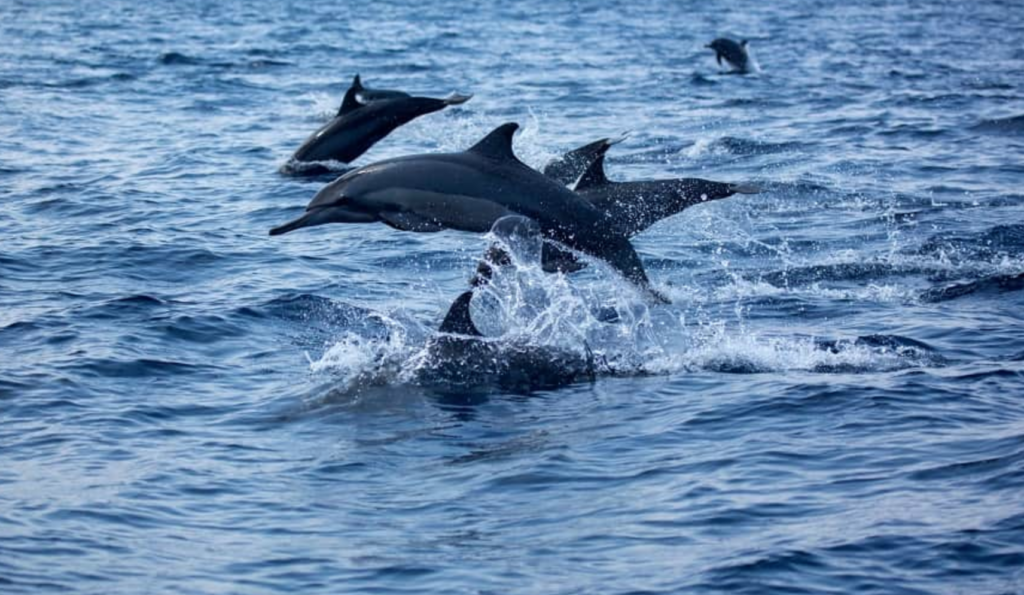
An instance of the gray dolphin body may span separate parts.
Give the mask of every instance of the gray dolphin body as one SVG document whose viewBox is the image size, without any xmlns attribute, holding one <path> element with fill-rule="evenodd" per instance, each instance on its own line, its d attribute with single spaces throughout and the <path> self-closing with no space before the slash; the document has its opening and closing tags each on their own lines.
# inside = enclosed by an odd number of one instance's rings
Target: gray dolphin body
<svg viewBox="0 0 1024 595">
<path fill-rule="evenodd" d="M 638 234 L 660 220 L 674 215 L 691 206 L 725 198 L 737 193 L 752 194 L 759 192 L 757 186 L 727 183 L 695 178 L 688 178 L 624 182 L 608 181 L 603 168 L 605 155 L 600 153 L 576 184 L 575 191 L 600 210 L 608 214 L 619 232 L 629 237 Z"/>
<path fill-rule="evenodd" d="M 416 155 L 377 162 L 347 173 L 318 192 L 302 217 L 271 230 L 270 235 L 283 234 L 300 228 L 329 223 L 358 223 L 381 222 L 399 230 L 428 232 L 450 229 L 486 233 L 501 216 L 520 214 L 537 222 L 544 237 L 606 261 L 626 278 L 659 301 L 668 301 L 652 289 L 641 261 L 626 236 L 619 232 L 607 216 L 581 197 L 519 161 L 512 151 L 512 137 L 519 124 L 509 123 L 498 127 L 470 149 L 459 153 Z"/>
<path fill-rule="evenodd" d="M 410 96 L 400 91 L 382 90 L 368 90 L 362 87 L 357 74 L 352 87 L 347 91 L 337 115 L 333 119 L 311 135 L 292 156 L 290 162 L 333 161 L 348 163 L 354 160 L 398 127 L 418 117 L 441 110 L 450 105 L 456 105 L 464 103 L 473 97 L 455 94 L 443 99 Z"/>
<path fill-rule="evenodd" d="M 744 74 L 750 72 L 751 64 L 747 49 L 748 41 L 744 40 L 737 42 L 731 39 L 725 38 L 717 38 L 704 47 L 712 49 L 716 52 L 716 61 L 720 67 L 724 59 L 734 72 Z"/>
</svg>

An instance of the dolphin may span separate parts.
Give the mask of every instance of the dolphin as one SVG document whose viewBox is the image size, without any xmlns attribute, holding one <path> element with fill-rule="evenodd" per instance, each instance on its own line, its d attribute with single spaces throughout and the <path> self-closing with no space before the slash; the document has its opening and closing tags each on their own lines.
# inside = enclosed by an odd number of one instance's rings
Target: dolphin
<svg viewBox="0 0 1024 595">
<path fill-rule="evenodd" d="M 746 74 L 752 70 L 752 63 L 747 50 L 748 40 L 742 40 L 738 43 L 732 39 L 724 38 L 717 38 L 704 47 L 712 49 L 716 52 L 716 61 L 720 67 L 724 59 L 731 68 L 733 72 L 740 74 Z"/>
<path fill-rule="evenodd" d="M 512 151 L 512 138 L 519 124 L 507 123 L 498 127 L 466 151 L 457 153 L 416 155 L 385 160 L 362 167 L 345 174 L 319 191 L 298 219 L 270 230 L 270 235 L 279 235 L 302 228 L 329 223 L 361 223 L 382 222 L 398 230 L 428 232 L 450 229 L 482 233 L 490 230 L 494 222 L 506 215 L 519 214 L 536 221 L 544 238 L 603 260 L 652 298 L 663 303 L 669 301 L 652 288 L 643 265 L 628 238 L 617 230 L 613 221 L 583 198 L 521 162 Z"/>
<path fill-rule="evenodd" d="M 596 159 L 603 154 L 612 146 L 626 139 L 627 133 L 615 139 L 604 138 L 571 150 L 562 156 L 548 163 L 542 171 L 545 175 L 562 184 L 568 186 L 574 184 Z"/>
<path fill-rule="evenodd" d="M 283 170 L 288 171 L 301 169 L 290 166 L 296 162 L 326 161 L 330 160 L 346 163 L 353 161 L 375 144 L 400 126 L 420 116 L 441 110 L 448 106 L 465 103 L 473 96 L 453 94 L 443 99 L 409 96 L 397 91 L 372 91 L 370 101 L 365 105 L 359 101 L 361 84 L 357 77 L 352 86 L 347 92 L 337 115 L 308 138 L 293 155 Z"/>
<path fill-rule="evenodd" d="M 676 214 L 691 206 L 724 198 L 737 194 L 754 194 L 760 191 L 758 187 L 747 184 L 735 184 L 695 178 L 668 179 L 626 182 L 616 182 L 608 180 L 603 169 L 605 156 L 602 151 L 594 160 L 576 183 L 574 190 L 598 209 L 608 214 L 620 234 L 631 237 L 645 230 L 658 221 Z"/>
</svg>

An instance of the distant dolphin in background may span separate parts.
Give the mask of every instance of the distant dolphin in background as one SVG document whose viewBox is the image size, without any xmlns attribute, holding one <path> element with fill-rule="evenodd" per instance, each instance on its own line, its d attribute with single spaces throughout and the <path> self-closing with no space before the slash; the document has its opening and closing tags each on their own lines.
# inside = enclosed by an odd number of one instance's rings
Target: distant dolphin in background
<svg viewBox="0 0 1024 595">
<path fill-rule="evenodd" d="M 744 40 L 739 42 L 726 38 L 717 38 L 704 47 L 712 49 L 716 52 L 716 60 L 719 66 L 722 66 L 723 58 L 735 74 L 745 74 L 754 70 L 754 66 L 747 49 L 748 41 Z"/>
<path fill-rule="evenodd" d="M 512 138 L 519 124 L 507 123 L 497 128 L 469 149 L 459 153 L 416 155 L 377 162 L 347 173 L 319 191 L 300 218 L 270 230 L 271 235 L 283 234 L 300 228 L 331 223 L 361 223 L 382 222 L 396 229 L 408 231 L 433 232 L 448 229 L 486 233 L 499 218 L 512 214 L 523 215 L 537 222 L 544 237 L 605 261 L 656 301 L 669 301 L 652 288 L 642 263 L 626 236 L 617 230 L 611 219 L 578 195 L 521 162 L 512 151 Z M 362 109 L 390 103 L 383 101 Z"/>
<path fill-rule="evenodd" d="M 363 88 L 357 74 L 352 86 L 347 92 L 336 116 L 313 134 L 304 142 L 282 169 L 282 173 L 305 173 L 306 168 L 301 165 L 309 162 L 332 161 L 350 163 L 398 127 L 420 116 L 441 110 L 450 105 L 463 104 L 473 96 L 453 94 L 443 99 L 410 96 L 400 91 L 382 90 L 371 90 Z M 360 100 L 360 96 L 370 102 L 364 105 Z"/>
</svg>

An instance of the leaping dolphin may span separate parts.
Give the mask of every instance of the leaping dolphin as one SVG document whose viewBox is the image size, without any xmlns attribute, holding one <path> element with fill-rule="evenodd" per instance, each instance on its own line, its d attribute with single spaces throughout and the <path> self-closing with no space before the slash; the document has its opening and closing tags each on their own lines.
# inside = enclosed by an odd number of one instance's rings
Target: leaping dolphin
<svg viewBox="0 0 1024 595">
<path fill-rule="evenodd" d="M 351 171 L 321 189 L 307 207 L 305 214 L 294 221 L 272 229 L 270 235 L 280 235 L 300 228 L 331 223 L 361 223 L 382 222 L 398 230 L 428 232 L 450 229 L 483 233 L 490 230 L 495 221 L 506 215 L 519 214 L 536 221 L 544 238 L 606 261 L 622 275 L 657 301 L 669 301 L 652 288 L 642 263 L 626 236 L 617 229 L 611 219 L 580 196 L 521 162 L 512 151 L 512 138 L 519 125 L 507 123 L 498 127 L 466 151 L 457 153 L 416 155 L 380 161 Z"/>
<path fill-rule="evenodd" d="M 747 49 L 748 44 L 748 40 L 742 40 L 738 43 L 732 39 L 724 38 L 717 38 L 704 47 L 712 49 L 716 52 L 716 60 L 719 66 L 722 66 L 723 59 L 731 68 L 733 73 L 742 74 L 748 73 L 754 68 Z"/>
<path fill-rule="evenodd" d="M 303 170 L 293 164 L 320 161 L 335 161 L 346 163 L 353 161 L 398 127 L 420 116 L 441 110 L 450 105 L 459 105 L 469 100 L 473 96 L 453 94 L 443 99 L 411 96 L 399 91 L 363 89 L 358 74 L 351 88 L 347 91 L 337 115 L 333 119 L 311 135 L 297 150 L 283 169 L 287 172 Z"/>
</svg>

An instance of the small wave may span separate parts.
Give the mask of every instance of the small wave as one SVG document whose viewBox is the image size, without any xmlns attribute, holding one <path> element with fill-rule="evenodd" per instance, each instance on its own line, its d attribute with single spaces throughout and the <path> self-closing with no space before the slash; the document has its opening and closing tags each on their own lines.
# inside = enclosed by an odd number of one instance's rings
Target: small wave
<svg viewBox="0 0 1024 595">
<path fill-rule="evenodd" d="M 842 263 L 808 266 L 766 273 L 759 276 L 760 280 L 776 286 L 789 286 L 793 283 L 797 285 L 825 281 L 856 281 L 871 280 L 893 276 L 899 276 L 919 274 L 929 272 L 921 267 L 910 265 L 899 265 L 883 262 L 869 262 L 867 263 Z"/>
<path fill-rule="evenodd" d="M 987 119 L 983 120 L 971 127 L 971 130 L 988 133 L 1012 135 L 1019 135 L 1024 134 L 1024 114 L 1003 118 Z"/>
<path fill-rule="evenodd" d="M 806 143 L 796 142 L 788 142 L 774 143 L 745 138 L 729 136 L 713 138 L 703 138 L 698 140 L 684 152 L 689 159 L 708 156 L 742 156 L 742 157 L 783 153 L 797 151 L 808 145 Z"/>
<path fill-rule="evenodd" d="M 220 367 L 212 364 L 144 358 L 138 358 L 129 360 L 110 358 L 84 358 L 64 367 L 76 370 L 83 374 L 111 378 L 143 378 L 177 376 L 218 371 Z"/>
<path fill-rule="evenodd" d="M 199 59 L 177 52 L 172 51 L 160 55 L 158 59 L 159 63 L 165 65 L 197 65 L 203 62 Z"/>
<path fill-rule="evenodd" d="M 1024 224 L 1011 224 L 995 226 L 982 232 L 970 234 L 950 233 L 937 234 L 927 239 L 914 253 L 932 255 L 951 262 L 959 262 L 997 259 L 1003 256 L 1024 256 Z"/>
<path fill-rule="evenodd" d="M 295 176 L 329 176 L 338 177 L 346 173 L 355 169 L 355 168 L 345 163 L 333 160 L 305 162 L 301 161 L 290 160 L 280 167 L 279 171 L 282 175 Z"/>
<path fill-rule="evenodd" d="M 864 373 L 900 370 L 914 367 L 945 365 L 946 360 L 930 347 L 920 342 L 896 336 L 872 335 L 854 339 L 824 340 L 807 337 L 766 337 L 753 332 L 744 332 L 718 325 L 705 330 L 704 335 L 696 338 L 694 348 L 660 362 L 666 372 L 703 370 L 731 374 L 751 374 L 788 371 L 802 371 L 816 373 Z"/>
<path fill-rule="evenodd" d="M 921 300 L 928 303 L 935 303 L 949 301 L 971 295 L 995 295 L 1024 290 L 1024 272 L 1020 273 L 1004 275 L 995 275 L 974 281 L 955 284 L 939 288 L 930 289 L 921 294 Z"/>
</svg>

